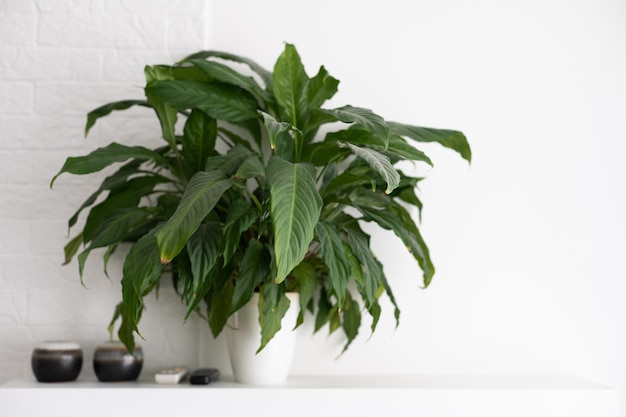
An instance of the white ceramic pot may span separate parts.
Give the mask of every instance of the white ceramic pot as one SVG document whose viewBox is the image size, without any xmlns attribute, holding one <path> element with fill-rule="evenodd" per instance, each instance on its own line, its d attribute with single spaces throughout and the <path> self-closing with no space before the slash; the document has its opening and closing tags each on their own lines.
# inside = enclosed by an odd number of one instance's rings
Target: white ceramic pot
<svg viewBox="0 0 626 417">
<path fill-rule="evenodd" d="M 281 328 L 260 353 L 256 354 L 261 338 L 261 330 L 259 322 L 258 308 L 259 294 L 255 293 L 251 301 L 230 317 L 226 330 L 230 360 L 235 380 L 240 383 L 266 385 L 284 383 L 288 377 L 296 341 L 296 332 L 292 330 L 295 326 L 299 310 L 299 293 L 286 293 L 290 301 L 290 306 L 281 323 Z"/>
</svg>

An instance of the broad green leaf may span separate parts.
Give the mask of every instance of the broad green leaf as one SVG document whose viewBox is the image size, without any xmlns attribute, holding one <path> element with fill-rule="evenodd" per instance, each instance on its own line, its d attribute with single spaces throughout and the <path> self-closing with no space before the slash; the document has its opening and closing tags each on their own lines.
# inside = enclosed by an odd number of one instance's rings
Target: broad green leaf
<svg viewBox="0 0 626 417">
<path fill-rule="evenodd" d="M 226 176 L 230 176 L 234 175 L 241 165 L 252 153 L 248 148 L 240 145 L 236 145 L 228 151 L 225 155 L 219 155 L 208 158 L 207 160 L 205 169 L 208 171 L 222 171 Z"/>
<path fill-rule="evenodd" d="M 269 114 L 259 110 L 259 114 L 263 117 L 264 123 L 268 133 L 270 144 L 272 150 L 276 149 L 276 145 L 277 137 L 281 132 L 286 132 L 292 128 L 292 124 L 285 122 L 278 122 L 274 117 Z"/>
<path fill-rule="evenodd" d="M 371 334 L 373 334 L 377 326 L 381 313 L 381 307 L 377 300 L 369 307 L 367 309 L 369 313 L 372 318 L 372 322 L 370 327 L 371 329 Z"/>
<path fill-rule="evenodd" d="M 163 81 L 156 81 L 147 86 L 145 90 L 148 97 L 153 97 L 161 100 L 168 105 L 179 110 L 195 108 L 200 109 L 216 119 L 233 122 L 239 122 L 257 117 L 256 109 L 257 105 L 255 100 L 247 93 L 239 88 L 217 82 L 205 83 L 193 80 L 165 80 Z"/>
<path fill-rule="evenodd" d="M 325 287 L 321 286 L 320 295 L 318 301 L 318 311 L 316 315 L 315 321 L 314 332 L 318 331 L 329 321 L 332 308 L 332 304 L 329 302 L 327 293 Z"/>
<path fill-rule="evenodd" d="M 345 301 L 342 312 L 343 321 L 342 323 L 343 329 L 347 337 L 347 341 L 343 348 L 342 353 L 346 351 L 352 342 L 356 337 L 361 324 L 361 315 L 359 303 L 353 300 L 349 292 L 346 295 Z"/>
<path fill-rule="evenodd" d="M 123 266 L 122 291 L 123 296 L 122 307 L 123 322 L 122 326 L 126 328 L 126 332 L 120 329 L 119 336 L 126 346 L 132 351 L 134 347 L 133 332 L 138 332 L 138 325 L 143 307 L 143 298 L 148 290 L 153 287 L 161 275 L 163 267 L 159 260 L 159 256 L 154 235 L 153 233 L 149 233 L 134 244 L 127 255 Z"/>
<path fill-rule="evenodd" d="M 417 227 L 404 207 L 387 197 L 382 197 L 371 192 L 367 197 L 371 200 L 377 200 L 384 207 L 380 209 L 372 207 L 369 203 L 366 205 L 357 200 L 354 205 L 364 216 L 364 220 L 376 222 L 379 226 L 392 231 L 399 237 L 416 260 L 423 272 L 423 278 L 424 286 L 427 287 L 430 283 L 434 274 L 434 267 L 430 258 L 429 250 L 420 233 Z"/>
<path fill-rule="evenodd" d="M 360 288 L 364 287 L 365 281 L 362 266 L 358 259 L 355 257 L 349 244 L 345 242 L 342 242 L 344 254 L 348 261 L 350 265 L 351 271 L 351 275 L 359 285 Z M 371 301 L 370 299 L 365 301 Z"/>
<path fill-rule="evenodd" d="M 320 109 L 324 113 L 330 115 L 336 118 L 336 120 L 346 123 L 355 123 L 372 132 L 380 138 L 380 143 L 386 150 L 389 140 L 389 127 L 382 117 L 367 109 L 348 105 L 340 108 L 330 110 L 328 109 Z"/>
<path fill-rule="evenodd" d="M 348 242 L 353 254 L 362 266 L 363 279 L 363 283 L 360 288 L 368 307 L 376 302 L 376 294 L 384 276 L 382 266 L 370 249 L 369 236 L 362 231 L 356 223 L 352 226 L 344 229 L 348 237 Z"/>
<path fill-rule="evenodd" d="M 304 321 L 304 314 L 307 306 L 313 298 L 318 284 L 318 277 L 316 269 L 311 263 L 303 262 L 298 265 L 292 272 L 293 277 L 295 278 L 298 284 L 299 296 L 300 311 L 295 328 L 298 327 Z"/>
<path fill-rule="evenodd" d="M 104 147 L 99 148 L 84 156 L 74 157 L 68 157 L 60 171 L 51 180 L 50 187 L 52 187 L 57 177 L 63 173 L 68 173 L 78 175 L 82 175 L 97 172 L 105 168 L 114 163 L 123 162 L 132 158 L 137 160 L 146 161 L 153 160 L 159 164 L 163 165 L 167 165 L 167 161 L 159 154 L 151 150 L 141 146 L 128 146 L 120 144 L 114 142 Z"/>
<path fill-rule="evenodd" d="M 158 177 L 148 176 L 141 176 L 129 180 L 125 183 L 112 188 L 106 199 L 91 209 L 87 218 L 83 231 L 84 242 L 88 242 L 92 239 L 95 231 L 114 213 L 119 209 L 126 208 L 137 207 L 142 199 L 152 193 L 155 186 L 162 180 Z"/>
<path fill-rule="evenodd" d="M 82 232 L 73 238 L 65 245 L 64 250 L 65 259 L 63 265 L 67 265 L 78 251 L 80 247 L 83 242 L 83 236 Z"/>
<path fill-rule="evenodd" d="M 309 245 L 313 238 L 315 226 L 318 222 L 322 206 L 322 200 L 318 193 L 316 185 L 315 170 L 311 165 L 304 163 L 290 163 L 277 156 L 272 156 L 267 166 L 267 176 L 271 198 L 271 216 L 274 233 L 274 247 L 276 260 L 277 274 L 275 280 L 278 283 L 282 282 L 293 268 L 299 264 L 307 253 Z"/>
<path fill-rule="evenodd" d="M 233 297 L 234 287 L 231 277 L 232 273 L 232 269 L 219 269 L 216 281 L 211 289 L 212 293 L 208 298 L 212 301 L 208 304 L 208 318 L 209 326 L 214 337 L 216 337 L 220 334 L 227 322 L 229 315 L 231 302 Z M 206 302 L 207 297 L 204 298 Z"/>
<path fill-rule="evenodd" d="M 387 188 L 385 192 L 387 194 L 391 193 L 400 183 L 400 176 L 391 163 L 388 157 L 378 152 L 368 148 L 363 148 L 347 143 L 347 145 L 353 153 L 363 160 L 382 177 L 387 184 Z"/>
<path fill-rule="evenodd" d="M 335 177 L 324 190 L 323 197 L 325 198 L 330 195 L 338 192 L 344 190 L 348 191 L 352 191 L 354 188 L 359 187 L 366 185 L 371 184 L 372 180 L 366 176 L 362 175 L 358 175 L 350 171 L 346 171 L 341 174 Z"/>
<path fill-rule="evenodd" d="M 191 166 L 194 173 L 205 169 L 207 158 L 214 152 L 217 135 L 217 122 L 201 110 L 193 109 L 184 126 L 183 135 L 183 142 L 182 153 L 187 163 Z"/>
<path fill-rule="evenodd" d="M 201 51 L 186 57 L 182 62 L 211 58 L 218 58 L 235 62 L 244 64 L 258 74 L 266 85 L 266 88 L 270 89 L 272 82 L 272 74 L 252 60 L 226 52 L 216 51 Z"/>
<path fill-rule="evenodd" d="M 351 128 L 349 129 L 328 133 L 326 137 L 327 141 L 337 140 L 338 141 L 350 143 L 354 145 L 363 146 L 392 155 L 399 159 L 407 159 L 413 161 L 422 161 L 433 167 L 432 162 L 428 156 L 408 143 L 401 137 L 397 135 L 390 135 L 388 145 L 386 149 L 380 142 L 379 137 L 370 131 L 362 129 L 355 129 Z"/>
<path fill-rule="evenodd" d="M 156 234 L 156 238 L 159 250 L 161 261 L 165 264 L 169 263 L 182 249 L 191 235 L 195 232 L 202 221 L 214 207 L 224 192 L 232 185 L 233 180 L 225 177 L 221 171 L 202 171 L 195 174 L 191 179 L 174 214 Z"/>
<path fill-rule="evenodd" d="M 241 164 L 235 175 L 236 178 L 246 179 L 255 178 L 259 180 L 260 185 L 264 186 L 266 179 L 265 167 L 261 161 L 260 157 L 257 155 L 251 155 Z"/>
<path fill-rule="evenodd" d="M 219 223 L 215 222 L 209 222 L 199 226 L 195 233 L 190 237 L 186 244 L 187 253 L 190 261 L 193 280 L 192 293 L 193 301 L 188 304 L 186 318 L 187 319 L 191 313 L 200 303 L 209 289 L 216 275 L 215 267 L 220 264 L 219 260 L 221 247 L 222 233 Z"/>
<path fill-rule="evenodd" d="M 290 301 L 285 295 L 285 291 L 283 285 L 269 283 L 264 285 L 261 290 L 261 296 L 259 301 L 259 305 L 261 332 L 261 344 L 256 353 L 261 351 L 281 328 L 281 322 L 290 305 Z M 286 329 L 285 331 L 291 331 Z"/>
<path fill-rule="evenodd" d="M 229 314 L 233 314 L 247 303 L 252 298 L 255 289 L 262 283 L 264 278 L 269 274 L 269 268 L 270 256 L 263 244 L 253 238 L 250 242 L 242 259 L 234 289 L 233 300 L 231 305 Z"/>
<path fill-rule="evenodd" d="M 122 208 L 112 211 L 109 215 L 95 230 L 88 249 L 100 248 L 123 241 L 129 233 L 143 221 L 150 216 L 152 209 L 144 207 L 136 207 L 132 208 Z"/>
<path fill-rule="evenodd" d="M 87 120 L 85 128 L 85 137 L 87 136 L 90 130 L 99 118 L 109 115 L 112 111 L 121 110 L 125 110 L 133 106 L 153 107 L 146 101 L 144 100 L 123 100 L 104 105 L 97 108 L 91 111 L 87 115 Z"/>
<path fill-rule="evenodd" d="M 346 286 L 349 280 L 351 271 L 351 266 L 349 260 L 345 254 L 344 249 L 340 235 L 331 223 L 323 222 L 319 222 L 314 229 L 321 246 L 321 253 L 324 263 L 328 266 L 330 283 L 331 287 L 337 298 L 339 305 L 343 305 L 346 294 Z"/>
<path fill-rule="evenodd" d="M 231 204 L 224 226 L 224 242 L 223 247 L 224 265 L 230 261 L 233 255 L 240 246 L 240 242 L 242 234 L 249 229 L 259 216 L 259 211 L 244 200 L 240 199 Z"/>
<path fill-rule="evenodd" d="M 307 97 L 310 108 L 318 108 L 326 101 L 333 97 L 337 90 L 339 82 L 338 80 L 329 75 L 324 66 L 321 66 L 317 75 L 310 79 L 310 81 L 307 86 Z"/>
<path fill-rule="evenodd" d="M 143 69 L 146 80 L 146 86 L 144 89 L 144 93 L 148 101 L 155 111 L 160 123 L 163 137 L 173 151 L 177 153 L 177 148 L 175 128 L 177 120 L 177 110 L 160 98 L 153 95 L 148 92 L 148 88 L 156 82 L 171 80 L 173 78 L 169 70 L 169 67 L 165 68 L 157 66 L 153 67 L 147 66 Z"/>
<path fill-rule="evenodd" d="M 321 166 L 323 167 L 334 162 L 340 162 L 350 155 L 349 149 L 340 147 L 337 142 L 334 141 L 330 142 L 315 142 L 304 146 L 303 155 L 304 160 L 316 166 Z"/>
<path fill-rule="evenodd" d="M 266 102 L 272 101 L 271 96 L 251 77 L 245 76 L 231 68 L 218 62 L 197 59 L 193 59 L 188 61 L 199 68 L 215 80 L 236 86 L 249 92 Z"/>
<path fill-rule="evenodd" d="M 309 80 L 299 55 L 294 46 L 290 44 L 286 44 L 283 52 L 275 63 L 273 74 L 273 91 L 284 119 L 296 127 L 304 126 L 308 117 L 307 86 Z"/>
<path fill-rule="evenodd" d="M 414 126 L 393 122 L 388 122 L 389 127 L 392 134 L 408 137 L 419 142 L 436 142 L 459 153 L 466 161 L 471 162 L 471 150 L 468 142 L 464 134 L 458 131 L 437 129 Z"/>
</svg>

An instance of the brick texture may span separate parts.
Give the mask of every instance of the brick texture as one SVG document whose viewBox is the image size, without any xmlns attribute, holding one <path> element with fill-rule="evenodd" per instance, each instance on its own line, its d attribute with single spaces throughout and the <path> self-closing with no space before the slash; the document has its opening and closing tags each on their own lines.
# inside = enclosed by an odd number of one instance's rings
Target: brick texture
<svg viewBox="0 0 626 417">
<path fill-rule="evenodd" d="M 68 156 L 82 155 L 115 140 L 137 144 L 160 137 L 152 112 L 141 109 L 117 113 L 97 123 L 88 139 L 83 138 L 86 112 L 110 101 L 142 97 L 143 67 L 148 64 L 170 63 L 205 47 L 207 25 L 203 18 L 207 4 L 202 0 L 0 0 L 0 160 L 0 266 L 0 384 L 15 378 L 32 377 L 29 363 L 31 351 L 37 342 L 54 339 L 75 340 L 83 346 L 86 363 L 82 370 L 86 378 L 93 374 L 89 363 L 95 345 L 108 337 L 106 329 L 114 307 L 121 297 L 119 282 L 123 252 L 109 264 L 110 280 L 104 276 L 101 253 L 94 253 L 88 260 L 85 272 L 85 287 L 81 286 L 76 262 L 63 267 L 63 246 L 68 242 L 67 221 L 102 178 L 62 176 L 51 191 L 48 183 Z M 172 290 L 163 288 L 160 300 L 149 299 L 142 332 L 147 338 L 142 344 L 146 353 L 145 373 L 177 363 L 198 364 L 199 324 L 193 317 L 183 328 L 180 302 Z"/>
</svg>

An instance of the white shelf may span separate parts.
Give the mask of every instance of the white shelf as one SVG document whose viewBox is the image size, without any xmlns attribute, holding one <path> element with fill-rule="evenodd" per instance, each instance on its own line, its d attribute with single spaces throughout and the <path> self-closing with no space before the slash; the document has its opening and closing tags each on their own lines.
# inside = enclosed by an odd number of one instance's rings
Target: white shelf
<svg viewBox="0 0 626 417">
<path fill-rule="evenodd" d="M 16 380 L 0 386 L 0 416 L 29 417 L 38 415 L 108 417 L 119 415 L 171 416 L 189 412 L 220 416 L 270 415 L 274 417 L 343 416 L 347 415 L 370 416 L 414 416 L 445 417 L 449 416 L 566 417 L 619 417 L 619 392 L 614 389 L 569 376 L 439 376 L 417 375 L 361 375 L 357 376 L 294 376 L 285 384 L 267 387 L 237 384 L 227 377 L 206 386 L 192 386 L 185 383 L 174 386 L 159 385 L 150 381 L 123 383 L 102 383 L 86 380 L 64 383 L 43 384 L 30 380 Z"/>
</svg>

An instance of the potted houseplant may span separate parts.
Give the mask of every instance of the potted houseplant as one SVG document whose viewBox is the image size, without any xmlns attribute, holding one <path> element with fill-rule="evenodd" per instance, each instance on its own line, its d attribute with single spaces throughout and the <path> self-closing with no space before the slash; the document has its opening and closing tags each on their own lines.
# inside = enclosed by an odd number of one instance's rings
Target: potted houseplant
<svg viewBox="0 0 626 417">
<path fill-rule="evenodd" d="M 316 331 L 328 324 L 331 331 L 342 328 L 346 335 L 345 351 L 359 331 L 362 311 L 372 316 L 371 330 L 375 331 L 381 312 L 379 297 L 385 293 L 394 305 L 396 321 L 400 313 L 382 267 L 370 249 L 370 238 L 359 225 L 371 221 L 401 239 L 421 268 L 424 287 L 428 286 L 435 273 L 428 248 L 406 206 L 422 207 L 415 188 L 420 178 L 408 175 L 394 166 L 400 161 L 413 161 L 433 165 L 427 155 L 413 146 L 413 142 L 436 142 L 471 160 L 470 148 L 464 135 L 458 131 L 431 129 L 387 121 L 368 109 L 350 106 L 328 109 L 322 105 L 337 92 L 338 81 L 322 66 L 314 77 L 308 77 L 294 45 L 286 44 L 271 73 L 249 59 L 223 52 L 205 51 L 190 55 L 175 65 L 146 66 L 145 100 L 125 100 L 104 105 L 87 114 L 86 134 L 99 118 L 137 105 L 153 109 L 163 133 L 152 148 L 112 143 L 83 156 L 68 158 L 50 185 L 63 173 L 90 174 L 117 163 L 117 170 L 110 174 L 69 220 L 70 229 L 84 210 L 90 209 L 83 228 L 65 247 L 66 263 L 77 255 L 81 278 L 86 259 L 94 249 L 103 248 L 105 263 L 122 242 L 132 244 L 123 264 L 122 301 L 115 310 L 114 321 L 121 318 L 118 336 L 132 352 L 142 312 L 143 298 L 157 287 L 163 274 L 171 271 L 175 287 L 186 304 L 187 317 L 196 311 L 206 318 L 214 337 L 224 329 L 228 319 L 257 294 L 261 328 L 257 347 L 260 352 L 281 327 L 281 320 L 290 304 L 286 294 L 291 291 L 299 293 L 297 326 L 304 320 L 307 309 L 313 314 Z M 185 126 L 178 132 L 174 126 L 182 118 Z M 351 279 L 356 282 L 354 294 L 347 288 Z M 319 128 L 332 123 L 326 134 Z"/>
</svg>

